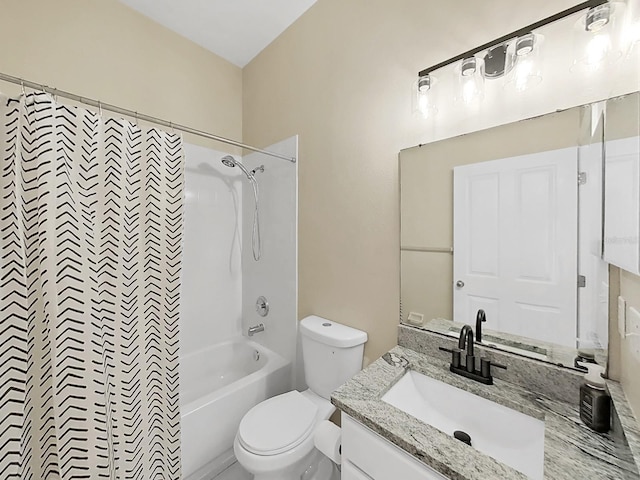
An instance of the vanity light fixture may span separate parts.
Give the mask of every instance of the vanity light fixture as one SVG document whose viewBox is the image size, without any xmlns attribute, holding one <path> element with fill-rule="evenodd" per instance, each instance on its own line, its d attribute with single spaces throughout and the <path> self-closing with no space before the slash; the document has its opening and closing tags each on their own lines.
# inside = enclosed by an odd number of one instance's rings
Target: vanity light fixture
<svg viewBox="0 0 640 480">
<path fill-rule="evenodd" d="M 462 60 L 459 71 L 455 73 L 458 79 L 459 89 L 455 100 L 462 101 L 465 105 L 470 105 L 479 102 L 484 96 L 484 76 L 482 60 L 472 56 Z"/>
<path fill-rule="evenodd" d="M 517 38 L 514 45 L 513 68 L 506 79 L 505 88 L 511 88 L 518 92 L 522 92 L 535 86 L 541 83 L 542 80 L 540 50 L 543 39 L 542 35 L 529 32 Z"/>
<path fill-rule="evenodd" d="M 420 71 L 418 75 L 419 79 L 428 77 L 435 71 L 453 64 L 459 64 L 456 70 L 458 76 L 459 90 L 456 96 L 466 103 L 472 102 L 483 95 L 484 78 L 493 79 L 507 76 L 505 84 L 509 84 L 519 91 L 523 91 L 541 82 L 539 55 L 539 47 L 543 37 L 535 32 L 536 30 L 557 21 L 586 10 L 587 14 L 582 33 L 593 34 L 600 32 L 598 40 L 592 39 L 585 58 L 588 62 L 607 55 L 610 49 L 606 39 L 601 33 L 607 33 L 611 30 L 616 7 L 612 6 L 612 0 L 588 0 L 572 7 L 522 28 Z M 429 95 L 432 95 L 433 84 L 429 83 Z M 473 83 L 464 80 L 474 79 Z"/>
<path fill-rule="evenodd" d="M 418 114 L 425 118 L 428 118 L 438 112 L 434 102 L 433 95 L 431 91 L 432 86 L 435 82 L 435 78 L 428 74 L 418 78 L 416 92 L 416 101 L 414 109 Z"/>
<path fill-rule="evenodd" d="M 622 3 L 615 1 L 610 1 L 603 4 L 589 8 L 584 16 L 577 22 L 574 33 L 574 63 L 571 71 L 583 70 L 587 73 L 593 72 L 601 68 L 607 61 L 613 62 L 621 55 L 621 51 L 615 52 L 614 44 L 618 39 L 614 35 L 615 12 Z"/>
</svg>

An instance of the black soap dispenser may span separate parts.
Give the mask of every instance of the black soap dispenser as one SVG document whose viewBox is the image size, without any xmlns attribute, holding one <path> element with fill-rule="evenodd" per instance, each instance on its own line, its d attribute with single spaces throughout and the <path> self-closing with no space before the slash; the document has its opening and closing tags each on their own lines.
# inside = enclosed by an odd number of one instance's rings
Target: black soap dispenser
<svg viewBox="0 0 640 480">
<path fill-rule="evenodd" d="M 596 364 L 586 363 L 581 363 L 582 366 L 588 369 L 588 373 L 584 377 L 584 381 L 580 388 L 580 417 L 585 424 L 597 432 L 603 433 L 609 431 L 610 427 L 611 401 L 610 397 L 606 389 L 605 381 L 601 374 L 604 373 L 604 367 Z"/>
</svg>

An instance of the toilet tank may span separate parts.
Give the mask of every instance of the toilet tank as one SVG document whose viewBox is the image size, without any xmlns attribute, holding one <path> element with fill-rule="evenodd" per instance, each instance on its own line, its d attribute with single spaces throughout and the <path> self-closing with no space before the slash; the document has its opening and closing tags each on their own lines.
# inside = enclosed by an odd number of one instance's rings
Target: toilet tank
<svg viewBox="0 0 640 480">
<path fill-rule="evenodd" d="M 306 383 L 312 391 L 325 399 L 329 399 L 332 392 L 362 369 L 364 345 L 367 340 L 367 333 L 317 316 L 307 316 L 300 323 L 301 340 Z"/>
</svg>

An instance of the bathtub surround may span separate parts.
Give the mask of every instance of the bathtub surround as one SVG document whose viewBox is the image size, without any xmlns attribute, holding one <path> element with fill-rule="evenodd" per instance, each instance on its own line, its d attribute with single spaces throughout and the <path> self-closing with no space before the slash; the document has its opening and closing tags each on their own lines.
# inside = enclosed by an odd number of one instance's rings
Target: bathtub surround
<svg viewBox="0 0 640 480">
<path fill-rule="evenodd" d="M 260 222 L 263 256 L 256 262 L 252 250 L 252 226 L 255 203 L 251 186 L 241 168 L 231 168 L 220 161 L 230 153 L 186 144 L 184 261 L 183 278 L 183 306 L 181 314 L 181 371 L 184 377 L 181 387 L 183 474 L 190 480 L 209 479 L 234 461 L 232 444 L 242 416 L 259 402 L 290 389 L 293 381 L 296 349 L 296 210 L 297 164 L 257 153 L 232 157 L 249 171 L 264 164 L 264 171 L 255 174 L 260 186 Z M 297 155 L 297 138 L 293 137 L 269 148 L 292 157 Z M 267 317 L 259 317 L 254 303 L 261 294 L 267 297 L 271 309 Z M 246 338 L 248 327 L 265 323 L 265 331 L 253 335 L 248 343 Z M 216 425 L 211 429 L 202 429 L 203 424 Z"/>
<path fill-rule="evenodd" d="M 0 349 L 5 359 L 0 373 L 2 477 L 50 479 L 75 477 L 86 472 L 116 479 L 128 479 L 136 476 L 180 479 L 180 438 L 178 354 L 183 203 L 183 157 L 181 136 L 154 128 L 141 128 L 126 120 L 105 117 L 85 109 L 60 104 L 47 94 L 39 93 L 14 98 L 0 97 L 0 139 L 3 155 L 2 196 L 2 280 L 0 296 L 7 323 L 0 336 Z"/>
<path fill-rule="evenodd" d="M 181 353 L 182 357 L 235 337 L 242 335 L 242 219 L 243 201 L 242 197 L 244 182 L 238 169 L 229 169 L 218 161 L 226 152 L 186 143 L 184 148 L 185 152 L 185 217 L 182 283 L 181 340 Z"/>
<path fill-rule="evenodd" d="M 259 153 L 252 153 L 242 157 L 241 161 L 249 171 L 264 164 L 264 171 L 255 174 L 259 184 L 260 214 L 260 228 L 262 244 L 262 254 L 259 261 L 255 261 L 252 250 L 252 230 L 255 204 L 253 192 L 245 177 L 242 192 L 242 333 L 246 335 L 250 327 L 263 323 L 265 330 L 252 336 L 252 340 L 279 354 L 296 366 L 297 322 L 296 318 L 297 306 L 297 189 L 298 181 L 297 172 L 298 164 L 268 157 Z M 269 146 L 267 150 L 294 157 L 298 157 L 298 137 L 294 136 Z M 269 304 L 269 312 L 264 318 L 256 310 L 256 300 L 263 295 Z M 291 383 L 299 376 L 293 369 Z M 301 389 L 303 385 L 299 382 L 290 384 Z M 222 167 L 229 171 L 238 170 Z"/>
</svg>

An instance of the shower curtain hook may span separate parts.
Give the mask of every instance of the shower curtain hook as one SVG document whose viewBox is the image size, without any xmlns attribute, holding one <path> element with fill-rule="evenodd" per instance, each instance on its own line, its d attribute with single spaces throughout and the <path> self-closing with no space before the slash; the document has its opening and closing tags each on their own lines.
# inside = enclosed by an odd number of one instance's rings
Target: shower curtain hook
<svg viewBox="0 0 640 480">
<path fill-rule="evenodd" d="M 139 127 L 139 116 L 137 111 L 135 111 L 135 123 L 136 127 Z"/>
<path fill-rule="evenodd" d="M 21 80 L 20 83 L 23 97 L 24 96 L 26 96 L 26 92 L 24 82 L 24 80 Z"/>
<path fill-rule="evenodd" d="M 101 118 L 103 115 L 103 113 L 101 101 L 98 101 L 99 115 Z"/>
</svg>

